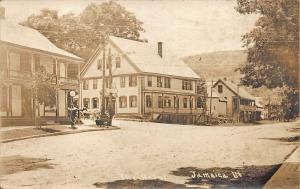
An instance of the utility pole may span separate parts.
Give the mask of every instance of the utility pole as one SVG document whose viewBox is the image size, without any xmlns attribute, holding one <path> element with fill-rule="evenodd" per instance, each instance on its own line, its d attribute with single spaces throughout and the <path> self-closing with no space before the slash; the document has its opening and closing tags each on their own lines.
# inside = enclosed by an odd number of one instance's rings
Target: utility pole
<svg viewBox="0 0 300 189">
<path fill-rule="evenodd" d="M 237 121 L 239 124 L 240 120 L 240 102 L 239 89 L 239 83 L 237 86 L 237 94 L 238 106 L 237 117 Z"/>
<path fill-rule="evenodd" d="M 105 87 L 106 82 L 105 75 L 105 70 L 106 66 L 105 65 L 106 63 L 105 58 L 106 60 L 105 50 L 106 42 L 104 38 L 103 43 L 103 58 L 102 65 L 103 63 L 102 68 L 102 94 L 101 98 L 102 96 L 101 100 L 102 102 L 101 106 L 102 104 L 101 111 L 101 115 L 104 115 L 105 113 L 105 89 L 106 85 Z"/>
<path fill-rule="evenodd" d="M 270 119 L 270 95 L 268 95 L 268 119 Z"/>
<path fill-rule="evenodd" d="M 213 79 L 211 82 L 210 98 L 210 113 L 209 111 L 210 116 L 210 120 L 211 122 L 212 112 L 212 98 L 213 84 Z"/>
<path fill-rule="evenodd" d="M 112 61 L 111 52 L 111 48 L 109 48 L 108 51 L 108 61 L 109 77 L 109 118 L 110 122 L 109 125 L 111 125 L 111 123 L 113 115 L 112 116 L 113 112 L 113 101 L 112 96 L 113 98 L 112 93 L 112 78 L 113 80 L 112 75 Z"/>
</svg>

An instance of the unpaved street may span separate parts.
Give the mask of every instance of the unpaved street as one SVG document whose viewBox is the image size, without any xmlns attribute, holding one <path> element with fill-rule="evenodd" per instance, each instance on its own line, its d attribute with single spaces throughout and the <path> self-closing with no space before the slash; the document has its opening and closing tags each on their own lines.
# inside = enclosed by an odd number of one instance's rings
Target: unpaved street
<svg viewBox="0 0 300 189">
<path fill-rule="evenodd" d="M 242 166 L 266 166 L 280 164 L 291 151 L 295 148 L 296 144 L 277 140 L 270 140 L 270 138 L 276 139 L 295 136 L 299 133 L 288 131 L 294 126 L 290 123 L 284 123 L 269 125 L 234 127 L 207 127 L 164 124 L 116 121 L 114 125 L 118 125 L 122 128 L 118 130 L 93 132 L 31 139 L 1 144 L 1 157 L 6 157 L 19 155 L 23 157 L 44 159 L 43 163 L 47 163 L 47 166 L 41 166 L 36 169 L 32 168 L 27 171 L 21 171 L 2 175 L 0 186 L 6 188 L 97 188 L 93 184 L 97 182 L 112 182 L 117 180 L 138 179 L 158 179 L 178 184 L 185 184 L 187 177 L 176 176 L 170 172 L 186 167 L 195 167 L 203 169 L 229 167 L 234 168 Z"/>
</svg>

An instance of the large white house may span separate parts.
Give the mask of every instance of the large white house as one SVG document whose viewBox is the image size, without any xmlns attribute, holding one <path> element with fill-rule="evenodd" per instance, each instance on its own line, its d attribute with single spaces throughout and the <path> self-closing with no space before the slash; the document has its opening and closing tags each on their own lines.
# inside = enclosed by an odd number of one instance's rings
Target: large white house
<svg viewBox="0 0 300 189">
<path fill-rule="evenodd" d="M 68 96 L 69 90 L 79 90 L 79 83 L 80 65 L 84 60 L 76 56 L 57 47 L 53 44 L 44 36 L 36 30 L 16 24 L 5 19 L 5 9 L 0 6 L 0 94 L 0 125 L 30 125 L 33 123 L 34 113 L 33 101 L 31 88 L 33 76 L 38 67 L 44 67 L 50 73 L 56 76 L 56 80 L 53 84 L 57 85 L 56 103 L 53 107 L 46 104 L 40 104 L 40 115 L 44 121 L 66 122 L 68 119 L 68 113 L 67 108 L 71 102 Z"/>
<path fill-rule="evenodd" d="M 200 93 L 199 89 L 197 85 L 201 78 L 190 68 L 181 61 L 171 62 L 165 61 L 162 57 L 162 45 L 161 41 L 156 48 L 147 43 L 130 40 L 116 37 L 109 37 L 108 41 L 106 45 L 99 45 L 81 72 L 81 100 L 80 98 L 81 105 L 92 111 L 99 111 L 101 108 L 102 80 L 103 68 L 103 49 L 105 48 L 106 55 L 111 51 L 112 67 L 112 86 L 113 90 L 110 90 L 105 94 L 108 98 L 108 92 L 112 92 L 114 96 L 114 110 L 116 117 L 135 117 L 146 118 L 155 121 L 160 121 L 178 123 L 195 123 L 204 112 L 205 102 L 197 101 Z M 106 65 L 106 77 L 109 76 L 108 65 Z M 109 86 L 108 79 L 106 79 L 105 88 Z"/>
</svg>

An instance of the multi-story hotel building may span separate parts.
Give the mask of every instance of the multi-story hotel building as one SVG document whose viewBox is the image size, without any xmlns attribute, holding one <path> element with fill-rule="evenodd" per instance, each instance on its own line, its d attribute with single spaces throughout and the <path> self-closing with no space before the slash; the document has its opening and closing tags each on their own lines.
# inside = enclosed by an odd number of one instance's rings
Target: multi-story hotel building
<svg viewBox="0 0 300 189">
<path fill-rule="evenodd" d="M 111 91 L 114 97 L 113 107 L 116 117 L 137 117 L 146 118 L 154 121 L 158 121 L 178 123 L 195 123 L 199 116 L 204 114 L 205 102 L 200 102 L 199 94 L 204 91 L 199 91 L 198 83 L 201 79 L 195 72 L 181 61 L 169 62 L 162 58 L 162 43 L 158 42 L 158 47 L 154 48 L 147 43 L 141 42 L 115 37 L 109 37 L 107 44 L 99 46 L 89 60 L 81 73 L 81 105 L 87 108 L 91 111 L 98 111 L 101 109 L 102 83 L 103 68 L 107 69 L 105 73 L 105 87 L 109 88 L 109 58 L 111 61 L 112 89 L 106 90 L 105 99 L 107 105 L 108 96 Z M 102 58 L 105 49 L 105 59 Z M 102 65 L 104 59 L 106 66 Z"/>
</svg>

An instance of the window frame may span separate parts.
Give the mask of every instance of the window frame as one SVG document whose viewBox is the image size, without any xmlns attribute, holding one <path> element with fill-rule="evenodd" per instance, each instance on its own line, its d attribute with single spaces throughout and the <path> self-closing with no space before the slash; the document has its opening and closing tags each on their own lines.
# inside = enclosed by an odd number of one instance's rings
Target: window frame
<svg viewBox="0 0 300 189">
<path fill-rule="evenodd" d="M 163 87 L 163 83 L 162 78 L 161 76 L 157 76 L 157 86 L 158 88 L 162 88 Z"/>
<path fill-rule="evenodd" d="M 88 110 L 90 107 L 90 98 L 83 98 L 83 107 L 87 108 Z M 87 103 L 88 103 L 86 107 L 85 105 L 85 103 L 86 101 L 84 100 L 88 100 Z"/>
<path fill-rule="evenodd" d="M 219 84 L 221 85 L 218 85 L 218 93 L 223 93 L 223 85 Z"/>
<path fill-rule="evenodd" d="M 183 98 L 183 108 L 188 108 L 188 104 L 187 100 L 189 100 L 187 98 Z"/>
<path fill-rule="evenodd" d="M 190 80 L 182 80 L 182 90 L 193 90 L 193 82 Z"/>
<path fill-rule="evenodd" d="M 127 108 L 127 96 L 120 96 L 119 99 L 119 108 Z M 122 101 L 123 100 L 125 101 Z"/>
<path fill-rule="evenodd" d="M 153 82 L 152 81 L 152 76 L 147 76 L 147 85 L 148 87 L 152 87 Z"/>
<path fill-rule="evenodd" d="M 98 87 L 98 79 L 93 79 L 93 89 L 97 89 Z"/>
<path fill-rule="evenodd" d="M 163 108 L 163 96 L 158 96 L 158 108 Z"/>
<path fill-rule="evenodd" d="M 137 76 L 135 75 L 130 75 L 129 78 L 129 87 L 136 87 L 137 85 Z"/>
<path fill-rule="evenodd" d="M 164 77 L 164 88 L 171 88 L 171 78 L 167 77 Z"/>
<path fill-rule="evenodd" d="M 152 106 L 152 99 L 150 95 L 146 95 L 146 106 L 147 108 L 151 108 Z"/>
<path fill-rule="evenodd" d="M 130 96 L 129 97 L 129 108 L 136 108 L 137 106 L 137 96 L 136 95 L 132 95 Z"/>
<path fill-rule="evenodd" d="M 166 108 L 172 108 L 172 102 L 170 97 L 164 97 L 163 107 L 164 106 Z"/>
<path fill-rule="evenodd" d="M 98 70 L 102 71 L 103 67 L 103 63 L 102 59 L 98 59 L 97 62 L 97 70 Z"/>
<path fill-rule="evenodd" d="M 99 108 L 99 98 L 97 97 L 93 97 L 92 100 L 92 109 L 96 109 Z M 96 100 L 96 107 L 94 106 L 95 104 L 94 105 L 94 100 Z"/>
<path fill-rule="evenodd" d="M 121 76 L 120 79 L 120 86 L 121 88 L 125 88 L 126 86 L 126 76 Z"/>
<path fill-rule="evenodd" d="M 89 80 L 83 80 L 83 90 L 89 90 Z"/>
</svg>

